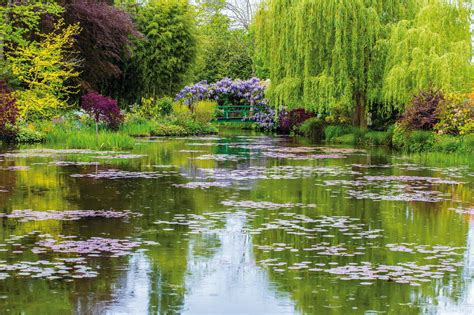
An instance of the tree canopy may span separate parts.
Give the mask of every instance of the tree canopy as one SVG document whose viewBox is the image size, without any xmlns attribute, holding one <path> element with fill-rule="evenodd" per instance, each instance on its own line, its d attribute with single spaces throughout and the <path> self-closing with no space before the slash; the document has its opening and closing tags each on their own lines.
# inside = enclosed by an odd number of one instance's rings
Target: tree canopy
<svg viewBox="0 0 474 315">
<path fill-rule="evenodd" d="M 270 0 L 263 3 L 255 20 L 257 74 L 268 74 L 271 80 L 270 97 L 277 106 L 304 107 L 321 114 L 329 114 L 334 111 L 345 111 L 352 116 L 355 124 L 365 126 L 367 110 L 390 112 L 401 106 L 416 89 L 431 86 L 454 89 L 462 89 L 464 83 L 469 81 L 467 77 L 471 53 L 469 26 L 469 16 L 463 2 L 456 5 L 435 0 L 423 2 L 412 0 L 392 1 L 372 0 Z M 431 36 L 436 43 L 430 43 Z"/>
</svg>

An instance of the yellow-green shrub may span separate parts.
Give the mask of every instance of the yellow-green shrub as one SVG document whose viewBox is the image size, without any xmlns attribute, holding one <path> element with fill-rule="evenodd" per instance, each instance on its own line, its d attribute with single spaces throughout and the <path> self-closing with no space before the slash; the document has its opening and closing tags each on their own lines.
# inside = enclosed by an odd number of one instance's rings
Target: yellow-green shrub
<svg viewBox="0 0 474 315">
<path fill-rule="evenodd" d="M 194 120 L 200 123 L 207 123 L 214 119 L 216 114 L 217 104 L 218 103 L 214 101 L 205 100 L 197 102 L 194 106 Z"/>
</svg>

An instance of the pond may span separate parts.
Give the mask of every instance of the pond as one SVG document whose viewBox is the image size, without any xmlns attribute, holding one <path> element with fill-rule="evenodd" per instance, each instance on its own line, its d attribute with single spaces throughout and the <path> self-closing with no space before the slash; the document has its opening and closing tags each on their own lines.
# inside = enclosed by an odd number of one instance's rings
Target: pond
<svg viewBox="0 0 474 315">
<path fill-rule="evenodd" d="M 474 313 L 474 224 L 473 167 L 443 163 L 420 163 L 380 148 L 358 148 L 314 145 L 300 139 L 254 134 L 224 134 L 218 136 L 168 139 L 153 138 L 140 140 L 131 152 L 104 152 L 89 150 L 70 150 L 50 145 L 39 145 L 0 149 L 0 308 L 4 313 L 45 314 L 144 314 L 149 313 L 172 314 L 357 314 L 382 312 L 406 314 L 432 313 Z"/>
</svg>

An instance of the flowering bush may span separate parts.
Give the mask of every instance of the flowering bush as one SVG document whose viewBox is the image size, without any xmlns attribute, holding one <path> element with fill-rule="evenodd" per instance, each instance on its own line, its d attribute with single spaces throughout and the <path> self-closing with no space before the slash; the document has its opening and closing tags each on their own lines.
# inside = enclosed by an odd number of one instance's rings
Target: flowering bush
<svg viewBox="0 0 474 315">
<path fill-rule="evenodd" d="M 224 105 L 233 104 L 231 105 L 248 104 L 254 106 L 263 106 L 267 104 L 267 102 L 264 96 L 265 85 L 259 78 L 253 78 L 244 81 L 240 80 L 232 80 L 229 78 L 225 78 L 213 84 L 209 84 L 205 81 L 199 82 L 191 86 L 187 86 L 180 91 L 176 96 L 175 100 L 183 100 L 185 104 L 190 105 L 201 100 L 216 100 L 220 105 Z"/>
<path fill-rule="evenodd" d="M 101 123 L 105 123 L 109 128 L 113 129 L 117 129 L 123 120 L 123 116 L 118 106 L 116 101 L 111 98 L 103 96 L 96 92 L 92 91 L 81 97 L 81 107 L 95 120 L 96 124 Z"/>
<path fill-rule="evenodd" d="M 0 80 L 0 138 L 9 139 L 14 138 L 16 133 L 15 128 L 16 123 L 18 114 L 18 110 L 16 104 L 16 99 L 12 95 L 10 90 L 7 85 L 5 81 Z"/>
<path fill-rule="evenodd" d="M 280 132 L 288 134 L 296 128 L 300 126 L 306 120 L 315 116 L 313 112 L 309 112 L 302 108 L 297 108 L 299 109 L 294 109 L 288 112 L 284 110 L 279 113 L 278 122 L 278 128 Z"/>
<path fill-rule="evenodd" d="M 461 135 L 474 132 L 474 100 L 463 95 L 457 94 L 448 94 L 440 104 L 436 112 L 437 116 L 439 119 L 439 123 L 435 125 L 435 130 L 437 130 L 438 134 L 451 134 L 456 135 L 461 134 Z"/>
<path fill-rule="evenodd" d="M 440 103 L 444 100 L 444 94 L 440 91 L 436 91 L 431 89 L 431 90 L 422 91 L 413 97 L 400 121 L 403 126 L 409 129 L 433 130 L 433 128 L 439 121 L 436 114 L 436 111 Z"/>
<path fill-rule="evenodd" d="M 256 109 L 256 110 L 251 117 L 247 119 L 256 123 L 256 127 L 263 130 L 268 131 L 274 130 L 276 127 L 275 117 L 276 115 L 275 111 L 271 108 L 266 106 L 261 106 L 257 108 Z"/>
</svg>

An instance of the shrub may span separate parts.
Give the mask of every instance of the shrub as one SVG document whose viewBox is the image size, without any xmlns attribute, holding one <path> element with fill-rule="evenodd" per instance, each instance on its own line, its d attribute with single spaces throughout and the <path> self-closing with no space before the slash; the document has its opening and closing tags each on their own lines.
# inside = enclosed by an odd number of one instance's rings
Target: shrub
<svg viewBox="0 0 474 315">
<path fill-rule="evenodd" d="M 457 137 L 449 135 L 439 135 L 435 137 L 435 140 L 433 145 L 433 149 L 434 151 L 445 152 L 454 152 L 458 150 L 460 146 L 461 142 L 459 137 Z"/>
<path fill-rule="evenodd" d="M 160 98 L 157 102 L 157 105 L 158 111 L 162 116 L 166 116 L 171 114 L 173 110 L 173 99 L 170 97 L 162 97 L 164 98 Z"/>
<path fill-rule="evenodd" d="M 0 139 L 10 140 L 14 138 L 16 133 L 16 127 L 15 129 L 18 114 L 18 110 L 16 104 L 16 100 L 11 93 L 11 91 L 7 85 L 5 81 L 0 80 Z"/>
<path fill-rule="evenodd" d="M 312 139 L 319 142 L 323 140 L 324 138 L 324 123 L 321 119 L 314 117 L 312 117 L 303 122 L 299 128 L 299 133 L 303 134 L 303 135 Z"/>
<path fill-rule="evenodd" d="M 391 142 L 391 134 L 387 131 L 369 131 L 364 134 L 364 141 L 363 143 L 367 145 L 389 145 Z"/>
<path fill-rule="evenodd" d="M 439 105 L 444 99 L 443 92 L 431 89 L 430 90 L 422 91 L 413 97 L 407 107 L 400 121 L 400 122 L 404 127 L 409 129 L 432 130 L 435 124 L 439 121 L 436 114 L 436 111 Z"/>
<path fill-rule="evenodd" d="M 334 139 L 343 135 L 352 133 L 353 127 L 348 125 L 329 125 L 324 128 L 324 137 L 326 141 L 331 141 Z"/>
<path fill-rule="evenodd" d="M 265 106 L 260 106 L 255 109 L 255 110 L 252 115 L 252 116 L 247 119 L 249 121 L 254 121 L 255 123 L 255 128 L 261 130 L 267 131 L 271 131 L 275 129 L 276 125 L 275 118 L 275 112 L 272 108 Z"/>
<path fill-rule="evenodd" d="M 44 142 L 46 139 L 46 135 L 43 133 L 34 129 L 32 126 L 20 126 L 18 129 L 15 139 L 15 142 L 20 143 L 31 143 Z"/>
<path fill-rule="evenodd" d="M 209 122 L 213 119 L 214 119 L 216 115 L 217 103 L 214 101 L 198 101 L 194 106 L 194 120 L 200 123 L 205 124 Z"/>
<path fill-rule="evenodd" d="M 466 153 L 468 153 L 469 154 L 474 152 L 474 133 L 470 133 L 472 134 L 469 134 L 462 136 L 461 141 L 461 143 L 459 147 L 459 152 Z"/>
<path fill-rule="evenodd" d="M 474 131 L 474 100 L 460 94 L 448 94 L 442 102 L 441 101 L 436 112 L 439 122 L 435 126 L 435 130 L 437 130 L 438 134 L 450 134 L 454 135 L 470 133 Z"/>
<path fill-rule="evenodd" d="M 151 135 L 156 136 L 183 136 L 188 135 L 188 133 L 185 128 L 185 127 L 179 125 L 163 124 L 159 124 L 155 129 L 151 131 Z"/>
<path fill-rule="evenodd" d="M 119 131 L 133 137 L 141 137 L 150 136 L 152 130 L 156 129 L 157 124 L 155 121 L 149 120 L 140 116 L 132 114 L 127 116 L 124 123 L 120 126 Z"/>
<path fill-rule="evenodd" d="M 192 117 L 192 113 L 189 107 L 190 106 L 188 106 L 181 102 L 175 102 L 172 107 L 172 111 L 174 116 L 175 116 L 178 121 L 183 121 L 190 120 Z"/>
<path fill-rule="evenodd" d="M 132 108 L 132 112 L 145 118 L 150 119 L 158 119 L 159 117 L 166 116 L 172 113 L 173 107 L 173 102 L 172 98 L 168 97 L 164 97 L 157 100 L 151 97 L 149 98 L 141 97 L 141 105 L 136 105 Z"/>
<path fill-rule="evenodd" d="M 81 107 L 95 120 L 96 124 L 100 123 L 104 123 L 110 128 L 116 130 L 123 121 L 123 116 L 118 106 L 116 101 L 111 98 L 103 96 L 96 92 L 92 91 L 81 97 Z"/>
<path fill-rule="evenodd" d="M 393 147 L 404 151 L 411 152 L 419 152 L 428 151 L 432 150 L 434 145 L 435 139 L 435 135 L 432 131 L 416 130 L 410 130 L 400 124 L 396 124 L 393 131 L 392 142 Z"/>
<path fill-rule="evenodd" d="M 314 113 L 309 112 L 302 108 L 297 108 L 299 109 L 294 109 L 288 112 L 284 110 L 279 113 L 278 122 L 278 130 L 282 133 L 288 134 L 293 131 L 300 126 L 303 122 L 312 117 L 314 117 Z"/>
</svg>

